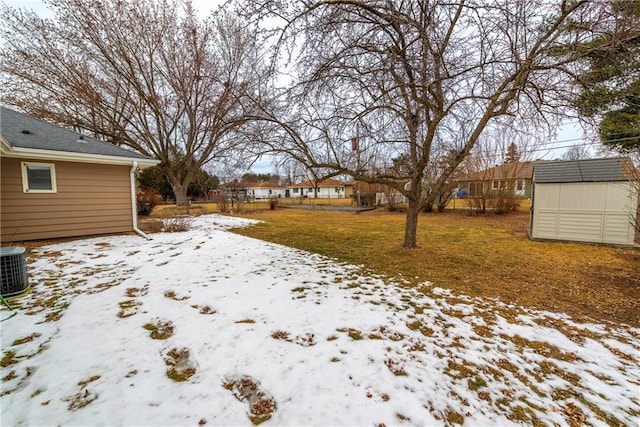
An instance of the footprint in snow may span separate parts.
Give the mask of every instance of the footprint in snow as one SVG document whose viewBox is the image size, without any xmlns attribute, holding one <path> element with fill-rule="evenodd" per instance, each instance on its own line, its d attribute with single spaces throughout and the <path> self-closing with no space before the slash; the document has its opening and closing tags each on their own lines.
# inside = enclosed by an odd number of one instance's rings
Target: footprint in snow
<svg viewBox="0 0 640 427">
<path fill-rule="evenodd" d="M 245 401 L 248 405 L 247 416 L 255 426 L 265 421 L 269 420 L 277 408 L 276 402 L 270 394 L 260 386 L 260 382 L 248 375 L 234 375 L 226 378 L 223 383 L 224 388 L 231 391 L 236 398 L 240 401 Z"/>
<path fill-rule="evenodd" d="M 165 363 L 168 366 L 167 371 L 167 376 L 177 382 L 185 381 L 195 374 L 197 371 L 197 364 L 192 355 L 192 352 L 186 347 L 179 348 L 175 347 L 166 352 L 164 357 Z"/>
</svg>

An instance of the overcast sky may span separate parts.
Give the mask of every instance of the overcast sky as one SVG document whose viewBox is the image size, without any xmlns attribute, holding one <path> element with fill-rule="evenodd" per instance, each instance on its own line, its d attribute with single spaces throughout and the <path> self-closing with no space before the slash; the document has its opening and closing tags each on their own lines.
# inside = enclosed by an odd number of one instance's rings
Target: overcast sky
<svg viewBox="0 0 640 427">
<path fill-rule="evenodd" d="M 551 146 L 559 148 L 554 149 L 544 150 L 537 152 L 534 158 L 545 158 L 547 159 L 560 158 L 569 146 L 583 143 L 584 131 L 575 119 L 567 122 L 559 131 Z M 44 4 L 42 0 L 0 0 L 9 6 L 29 9 L 33 10 L 40 16 L 52 16 L 51 12 Z M 205 16 L 218 6 L 226 1 L 224 0 L 192 0 L 193 7 Z M 273 168 L 270 159 L 260 159 L 252 165 L 252 171 L 258 173 L 264 173 L 271 172 Z M 591 150 L 595 155 L 595 147 Z"/>
</svg>

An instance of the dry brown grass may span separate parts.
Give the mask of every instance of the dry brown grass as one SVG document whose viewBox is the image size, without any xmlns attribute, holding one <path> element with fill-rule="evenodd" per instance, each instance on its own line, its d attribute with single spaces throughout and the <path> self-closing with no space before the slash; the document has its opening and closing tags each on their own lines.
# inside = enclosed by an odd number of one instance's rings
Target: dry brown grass
<svg viewBox="0 0 640 427">
<path fill-rule="evenodd" d="M 469 295 L 497 298 L 503 301 L 546 310 L 565 312 L 577 317 L 586 317 L 640 326 L 640 250 L 578 243 L 532 241 L 528 239 L 529 217 L 525 207 L 521 211 L 504 215 L 489 214 L 470 217 L 465 209 L 421 215 L 419 223 L 418 240 L 419 250 L 405 250 L 401 248 L 405 218 L 403 214 L 377 210 L 358 214 L 341 212 L 297 210 L 257 211 L 246 215 L 265 221 L 253 227 L 236 230 L 237 233 L 307 250 L 364 266 L 376 272 L 392 276 L 400 275 L 415 284 L 429 280 L 435 285 Z"/>
<path fill-rule="evenodd" d="M 221 213 L 217 203 L 211 202 L 209 203 L 194 203 L 190 206 L 186 207 L 181 207 L 174 204 L 162 205 L 157 205 L 148 218 L 168 218 L 186 215 L 197 215 L 217 213 Z M 351 198 L 317 199 L 280 198 L 277 205 L 281 207 L 290 206 L 294 207 L 299 205 L 312 206 L 353 206 Z M 252 213 L 256 211 L 270 210 L 270 205 L 269 200 L 258 200 L 246 202 L 235 203 L 232 209 L 232 213 Z M 229 201 L 229 207 L 231 210 L 231 204 Z"/>
</svg>

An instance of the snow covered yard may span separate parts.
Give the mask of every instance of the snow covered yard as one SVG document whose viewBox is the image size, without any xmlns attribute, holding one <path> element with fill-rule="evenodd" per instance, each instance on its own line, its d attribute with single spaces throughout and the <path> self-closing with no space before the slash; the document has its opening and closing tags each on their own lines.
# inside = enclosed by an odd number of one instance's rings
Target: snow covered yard
<svg viewBox="0 0 640 427">
<path fill-rule="evenodd" d="M 202 216 L 194 219 L 191 232 L 155 234 L 151 242 L 136 236 L 101 237 L 39 248 L 29 263 L 31 294 L 15 301 L 21 313 L 2 323 L 2 425 L 247 425 L 264 421 L 268 425 L 467 425 L 550 424 L 637 425 L 640 417 L 640 330 L 601 324 L 579 324 L 564 316 L 505 305 L 492 301 L 455 296 L 426 284 L 422 292 L 320 256 L 232 234 L 226 229 L 251 224 L 249 220 L 218 216 Z"/>
</svg>

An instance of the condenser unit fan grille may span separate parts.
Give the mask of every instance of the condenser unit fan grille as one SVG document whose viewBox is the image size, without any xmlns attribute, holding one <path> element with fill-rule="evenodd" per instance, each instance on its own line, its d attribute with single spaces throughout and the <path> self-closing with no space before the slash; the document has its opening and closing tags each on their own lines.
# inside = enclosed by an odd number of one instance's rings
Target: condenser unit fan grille
<svg viewBox="0 0 640 427">
<path fill-rule="evenodd" d="M 25 249 L 21 247 L 2 247 L 0 250 L 0 264 L 1 286 L 1 293 L 3 297 L 19 294 L 28 289 L 28 281 Z"/>
</svg>

